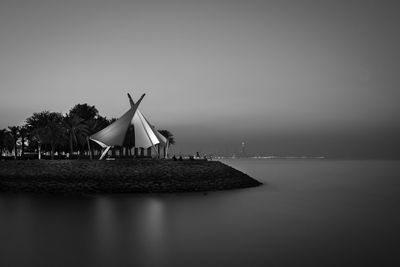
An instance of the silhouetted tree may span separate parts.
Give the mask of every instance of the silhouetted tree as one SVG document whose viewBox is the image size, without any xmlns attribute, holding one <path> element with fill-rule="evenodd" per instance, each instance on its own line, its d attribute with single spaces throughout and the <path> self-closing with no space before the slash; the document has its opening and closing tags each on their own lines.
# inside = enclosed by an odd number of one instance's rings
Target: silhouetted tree
<svg viewBox="0 0 400 267">
<path fill-rule="evenodd" d="M 44 111 L 37 113 L 32 113 L 34 114 L 30 117 L 26 119 L 29 136 L 31 142 L 36 143 L 37 143 L 38 151 L 38 158 L 40 161 L 41 157 L 41 149 L 42 145 L 44 142 L 46 131 L 45 127 L 47 126 L 48 118 L 48 117 L 50 113 L 49 111 Z"/>
<path fill-rule="evenodd" d="M 47 124 L 45 128 L 46 133 L 45 134 L 45 142 L 51 145 L 51 159 L 54 159 L 54 154 L 56 146 L 60 144 L 62 142 L 63 134 L 65 133 L 65 129 L 63 127 L 63 117 L 61 113 L 51 112 L 49 115 Z"/>
<path fill-rule="evenodd" d="M 54 153 L 56 146 L 61 143 L 65 130 L 62 123 L 63 119 L 61 113 L 51 112 L 47 111 L 43 111 L 39 113 L 35 113 L 30 117 L 26 120 L 30 135 L 31 140 L 38 144 L 38 158 L 41 159 L 41 144 L 49 144 L 51 147 L 51 158 L 54 159 Z"/>
<path fill-rule="evenodd" d="M 174 145 L 175 144 L 175 140 L 174 136 L 170 131 L 166 130 L 159 130 L 160 133 L 166 138 L 167 138 L 168 142 L 170 145 Z"/>
<path fill-rule="evenodd" d="M 46 129 L 43 127 L 35 127 L 30 130 L 29 135 L 30 138 L 33 143 L 37 143 L 38 151 L 38 158 L 40 161 L 41 157 L 41 151 L 42 145 L 44 142 L 45 135 L 46 133 Z"/>
<path fill-rule="evenodd" d="M 12 138 L 13 144 L 14 155 L 14 159 L 18 158 L 17 157 L 17 139 L 18 141 L 20 127 L 18 126 L 9 126 L 9 133 Z"/>
<path fill-rule="evenodd" d="M 21 127 L 20 128 L 19 133 L 21 140 L 21 155 L 23 158 L 25 151 L 25 142 L 28 136 L 28 129 L 26 125 L 25 125 Z"/>
<path fill-rule="evenodd" d="M 85 121 L 87 121 L 91 119 L 94 119 L 98 114 L 98 110 L 94 107 L 96 106 L 91 106 L 86 103 L 84 104 L 77 104 L 69 111 L 69 115 L 77 114 L 75 115 L 77 115 Z"/>
<path fill-rule="evenodd" d="M 162 134 L 167 140 L 167 144 L 164 148 L 164 153 L 165 157 L 168 157 L 168 147 L 175 144 L 175 139 L 173 135 L 170 131 L 166 130 L 159 130 L 158 132 Z"/>
<path fill-rule="evenodd" d="M 70 116 L 75 115 L 77 115 L 85 121 L 83 121 L 88 127 L 88 128 L 86 132 L 81 131 L 77 134 L 77 138 L 78 142 L 79 143 L 81 148 L 81 152 L 84 152 L 85 146 L 85 144 L 87 144 L 90 156 L 92 158 L 90 146 L 89 137 L 91 133 L 91 128 L 95 127 L 96 121 L 97 116 L 98 118 L 98 110 L 94 107 L 96 106 L 91 106 L 86 103 L 84 104 L 77 104 L 70 110 L 69 114 Z"/>
<path fill-rule="evenodd" d="M 15 144 L 14 143 L 14 138 L 10 132 L 8 131 L 7 131 L 4 137 L 4 144 L 5 150 L 6 150 L 10 153 L 12 153 Z"/>
<path fill-rule="evenodd" d="M 88 133 L 88 126 L 85 124 L 84 119 L 80 117 L 76 114 L 72 113 L 73 114 L 67 115 L 65 116 L 63 120 L 64 127 L 66 131 L 66 133 L 69 139 L 70 151 L 71 156 L 72 156 L 74 151 L 73 146 L 74 148 L 74 143 L 78 144 L 78 136 L 81 135 L 87 135 Z"/>
<path fill-rule="evenodd" d="M 0 132 L 0 156 L 2 155 L 6 148 L 5 143 L 6 139 L 7 131 L 6 129 L 1 129 Z"/>
<path fill-rule="evenodd" d="M 90 151 L 90 157 L 92 160 L 93 151 L 93 147 L 95 148 L 99 146 L 97 143 L 93 142 L 90 142 L 95 145 L 91 147 L 89 138 L 92 134 L 96 133 L 101 130 L 108 126 L 110 124 L 107 118 L 97 115 L 96 118 L 92 119 L 87 122 L 87 124 L 89 128 L 89 134 L 86 139 Z"/>
</svg>

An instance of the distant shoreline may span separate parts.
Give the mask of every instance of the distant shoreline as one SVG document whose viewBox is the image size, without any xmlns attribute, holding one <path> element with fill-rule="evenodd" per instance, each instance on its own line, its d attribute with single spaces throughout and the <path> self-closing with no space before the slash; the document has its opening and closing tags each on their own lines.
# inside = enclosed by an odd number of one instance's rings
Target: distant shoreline
<svg viewBox="0 0 400 267">
<path fill-rule="evenodd" d="M 155 193 L 178 192 L 201 192 L 244 188 L 262 185 L 258 181 L 239 171 L 218 161 L 210 161 L 196 160 L 192 161 L 152 160 L 117 160 L 113 161 L 81 160 L 31 160 L 27 161 L 0 161 L 0 192 L 10 192 L 17 193 L 21 192 L 38 193 L 73 194 L 98 193 Z"/>
</svg>

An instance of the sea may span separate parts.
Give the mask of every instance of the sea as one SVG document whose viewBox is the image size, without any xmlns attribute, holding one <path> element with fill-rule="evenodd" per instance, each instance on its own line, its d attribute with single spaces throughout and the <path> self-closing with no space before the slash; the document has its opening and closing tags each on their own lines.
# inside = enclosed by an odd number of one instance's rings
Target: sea
<svg viewBox="0 0 400 267">
<path fill-rule="evenodd" d="M 0 266 L 208 266 L 400 266 L 400 161 L 381 160 L 281 159 L 225 159 L 221 161 L 264 183 L 259 187 L 226 191 L 170 194 L 135 194 L 71 196 L 56 196 L 25 194 L 0 194 Z"/>
</svg>

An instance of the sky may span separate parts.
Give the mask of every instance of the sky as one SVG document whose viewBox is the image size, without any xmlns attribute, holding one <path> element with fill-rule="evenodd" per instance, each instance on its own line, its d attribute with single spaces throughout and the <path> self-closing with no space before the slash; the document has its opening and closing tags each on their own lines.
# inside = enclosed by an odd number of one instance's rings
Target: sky
<svg viewBox="0 0 400 267">
<path fill-rule="evenodd" d="M 400 29 L 400 4 L 396 1 L 281 1 L 208 1 L 104 1 L 100 0 L 60 1 L 7 1 L 1 0 L 0 8 L 0 128 L 22 124 L 32 113 L 47 110 L 66 113 L 77 103 L 86 103 L 96 106 L 101 115 L 111 118 L 121 116 L 130 106 L 126 95 L 129 91 L 135 100 L 146 93 L 140 109 L 157 128 L 170 130 L 177 138 L 173 153 L 210 153 L 231 155 L 239 152 L 243 140 L 249 154 L 303 156 L 400 158 Z"/>
</svg>

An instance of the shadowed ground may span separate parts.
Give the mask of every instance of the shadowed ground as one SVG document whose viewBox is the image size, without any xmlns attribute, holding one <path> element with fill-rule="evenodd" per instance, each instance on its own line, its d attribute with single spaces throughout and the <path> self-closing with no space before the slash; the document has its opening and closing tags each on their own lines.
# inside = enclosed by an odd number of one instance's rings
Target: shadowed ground
<svg viewBox="0 0 400 267">
<path fill-rule="evenodd" d="M 220 162 L 210 161 L 181 161 L 147 160 L 85 161 L 87 160 L 61 161 L 44 161 L 32 160 L 30 161 L 6 161 L 0 162 L 0 191 L 7 192 L 63 193 L 67 194 L 82 193 L 125 193 L 174 192 L 208 191 L 243 188 L 261 185 L 261 183 L 241 172 Z"/>
</svg>

